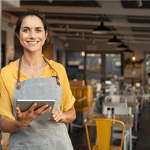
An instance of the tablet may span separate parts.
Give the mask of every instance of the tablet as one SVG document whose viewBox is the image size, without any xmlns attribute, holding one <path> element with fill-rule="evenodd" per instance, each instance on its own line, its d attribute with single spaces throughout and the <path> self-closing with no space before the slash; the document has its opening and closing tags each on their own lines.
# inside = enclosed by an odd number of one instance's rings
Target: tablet
<svg viewBox="0 0 150 150">
<path fill-rule="evenodd" d="M 55 100 L 45 99 L 18 99 L 17 101 L 17 105 L 15 106 L 18 106 L 22 112 L 26 111 L 27 110 L 36 102 L 37 102 L 37 106 L 35 107 L 35 111 L 36 110 L 42 106 L 46 104 L 48 104 L 48 106 L 51 106 L 51 111 L 48 113 L 40 116 L 35 119 L 36 120 L 50 120 L 52 111 L 54 106 Z"/>
</svg>

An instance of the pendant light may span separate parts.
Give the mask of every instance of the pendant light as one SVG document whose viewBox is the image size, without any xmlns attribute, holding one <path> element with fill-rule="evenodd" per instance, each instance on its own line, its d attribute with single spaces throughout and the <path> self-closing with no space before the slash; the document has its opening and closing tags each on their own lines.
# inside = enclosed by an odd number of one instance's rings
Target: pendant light
<svg viewBox="0 0 150 150">
<path fill-rule="evenodd" d="M 124 50 L 128 48 L 128 46 L 123 43 L 115 48 L 117 49 L 115 50 Z"/>
<path fill-rule="evenodd" d="M 137 60 L 136 59 L 135 55 L 133 53 L 132 60 L 133 61 Z"/>
<path fill-rule="evenodd" d="M 126 53 L 135 53 L 130 49 L 129 48 L 123 51 L 121 52 Z"/>
<path fill-rule="evenodd" d="M 101 21 L 101 25 L 96 28 L 93 29 L 92 33 L 95 34 L 101 34 L 110 33 L 111 31 L 112 30 L 107 27 L 103 25 L 105 24 L 102 22 Z"/>
<path fill-rule="evenodd" d="M 114 37 L 112 39 L 108 40 L 107 44 L 121 44 L 123 42 L 121 40 L 116 38 L 116 35 L 114 35 Z"/>
</svg>

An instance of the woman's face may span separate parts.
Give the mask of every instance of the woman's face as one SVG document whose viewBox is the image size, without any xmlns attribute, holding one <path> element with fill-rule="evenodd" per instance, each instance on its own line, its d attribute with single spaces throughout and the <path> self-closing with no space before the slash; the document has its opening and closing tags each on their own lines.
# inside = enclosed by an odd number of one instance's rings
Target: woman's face
<svg viewBox="0 0 150 150">
<path fill-rule="evenodd" d="M 37 51 L 42 51 L 42 46 L 44 45 L 47 35 L 47 31 L 46 33 L 43 25 L 43 23 L 39 17 L 35 16 L 28 16 L 24 18 L 21 25 L 20 29 L 20 33 L 19 33 L 18 37 L 22 46 L 23 46 L 25 52 L 26 51 L 34 52 Z"/>
</svg>

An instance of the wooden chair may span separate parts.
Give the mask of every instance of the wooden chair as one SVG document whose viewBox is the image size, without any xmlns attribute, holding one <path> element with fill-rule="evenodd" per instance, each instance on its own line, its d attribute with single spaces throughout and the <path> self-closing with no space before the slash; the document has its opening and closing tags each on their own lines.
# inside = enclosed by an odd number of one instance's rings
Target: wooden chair
<svg viewBox="0 0 150 150">
<path fill-rule="evenodd" d="M 122 150 L 124 134 L 125 127 L 124 123 L 118 120 L 112 119 L 95 118 L 93 119 L 88 119 L 85 123 L 86 134 L 87 138 L 88 146 L 89 150 Z M 110 146 L 111 130 L 113 128 L 111 128 L 114 123 L 118 123 L 122 125 L 122 137 L 121 141 L 120 146 Z M 88 129 L 87 125 L 89 121 L 90 123 L 91 121 L 95 121 L 96 123 L 97 135 L 98 145 L 95 145 L 91 148 Z"/>
</svg>

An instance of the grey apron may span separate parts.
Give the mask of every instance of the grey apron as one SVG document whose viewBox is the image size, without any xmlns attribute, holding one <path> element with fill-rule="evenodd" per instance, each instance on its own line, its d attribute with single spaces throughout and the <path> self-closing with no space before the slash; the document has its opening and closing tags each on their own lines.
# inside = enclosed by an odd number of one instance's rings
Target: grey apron
<svg viewBox="0 0 150 150">
<path fill-rule="evenodd" d="M 9 150 L 73 150 L 72 144 L 70 140 L 66 126 L 64 123 L 56 122 L 53 120 L 47 120 L 49 121 L 41 120 L 34 120 L 29 125 L 18 130 L 14 132 L 10 135 L 9 144 Z M 57 75 L 56 77 L 36 78 L 30 79 L 20 82 L 20 71 L 21 61 L 20 59 L 18 74 L 18 78 L 16 83 L 15 86 L 13 98 L 13 114 L 16 118 L 16 100 L 19 99 L 55 99 L 55 103 L 54 108 L 58 109 L 59 108 L 61 107 L 61 103 L 63 94 L 63 90 L 61 85 L 60 84 L 57 72 L 54 69 L 49 63 L 49 62 L 45 60 L 49 65 L 55 71 Z"/>
</svg>

